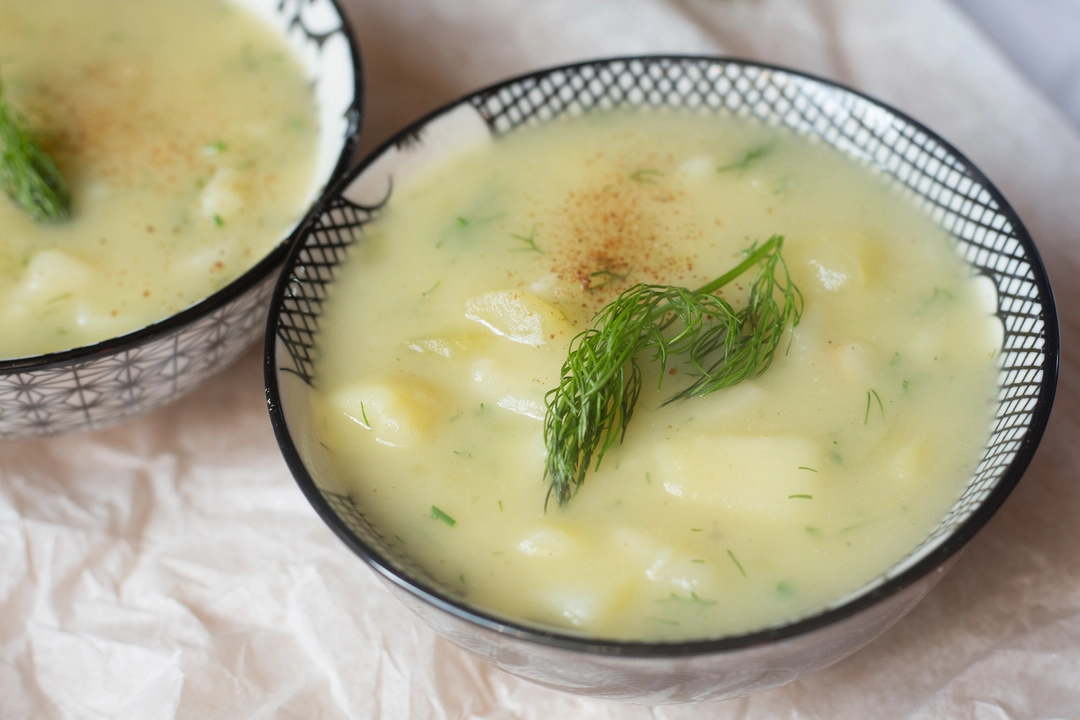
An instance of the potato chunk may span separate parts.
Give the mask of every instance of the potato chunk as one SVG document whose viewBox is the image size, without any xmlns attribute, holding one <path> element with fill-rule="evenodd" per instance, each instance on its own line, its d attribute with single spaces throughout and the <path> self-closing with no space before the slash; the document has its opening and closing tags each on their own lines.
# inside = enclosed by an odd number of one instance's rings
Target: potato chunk
<svg viewBox="0 0 1080 720">
<path fill-rule="evenodd" d="M 88 264 L 63 251 L 55 249 L 46 249 L 35 253 L 29 263 L 19 290 L 26 297 L 33 297 L 39 300 L 46 300 L 85 286 L 94 278 L 95 272 Z"/>
<path fill-rule="evenodd" d="M 486 341 L 491 342 L 488 337 L 483 336 L 478 332 L 459 330 L 455 330 L 433 335 L 411 339 L 405 342 L 406 347 L 413 352 L 423 355 L 431 355 L 451 359 L 463 357 L 484 347 Z"/>
<path fill-rule="evenodd" d="M 880 251 L 863 233 L 851 232 L 839 232 L 826 237 L 816 237 L 811 242 L 811 249 L 808 264 L 816 283 L 812 285 L 808 284 L 804 290 L 811 290 L 817 287 L 827 292 L 849 292 L 864 287 L 868 278 L 882 261 Z"/>
<path fill-rule="evenodd" d="M 384 445 L 395 447 L 412 445 L 430 438 L 431 420 L 440 404 L 439 392 L 427 382 L 415 378 L 409 380 L 360 383 L 342 389 L 331 398 L 331 406 L 343 413 L 353 422 L 373 434 L 376 441 Z"/>
<path fill-rule="evenodd" d="M 498 336 L 504 337 L 516 343 L 537 347 L 547 344 L 570 330 L 570 323 L 557 309 L 540 299 L 525 292 L 504 290 L 489 292 L 469 298 L 465 304 L 465 317 L 481 324 Z"/>
<path fill-rule="evenodd" d="M 693 501 L 697 504 L 757 515 L 763 519 L 791 517 L 805 506 L 792 499 L 792 495 L 813 495 L 821 481 L 818 473 L 803 468 L 823 468 L 823 451 L 814 443 L 801 437 L 729 436 L 717 438 L 699 434 L 659 443 L 656 452 L 657 466 L 665 468 L 660 479 L 665 490 L 672 496 Z"/>
</svg>

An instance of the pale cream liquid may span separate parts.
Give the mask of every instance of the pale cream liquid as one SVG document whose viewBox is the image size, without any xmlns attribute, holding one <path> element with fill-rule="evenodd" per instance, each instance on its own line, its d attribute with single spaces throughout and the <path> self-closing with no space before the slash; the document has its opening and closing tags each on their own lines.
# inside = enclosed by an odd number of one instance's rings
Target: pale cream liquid
<svg viewBox="0 0 1080 720">
<path fill-rule="evenodd" d="M 311 192 L 318 127 L 313 98 L 300 64 L 284 41 L 247 11 L 216 0 L 0 0 L 0 65 L 8 101 L 24 113 L 67 180 L 73 199 L 72 220 L 55 224 L 37 223 L 4 196 L 0 196 L 0 359 L 72 348 L 121 335 L 173 314 L 212 294 L 262 259 L 300 218 Z"/>
<path fill-rule="evenodd" d="M 925 538 L 964 489 L 990 430 L 1001 325 L 992 318 L 993 297 L 956 255 L 944 233 L 880 179 L 827 147 L 753 125 L 698 116 L 600 116 L 517 133 L 434 170 L 395 191 L 386 214 L 366 230 L 333 288 L 317 341 L 315 417 L 334 466 L 375 528 L 467 601 L 509 618 L 610 638 L 712 637 L 773 625 L 811 613 L 876 577 Z M 598 309 L 636 281 L 699 287 L 738 263 L 743 249 L 776 233 L 785 236 L 784 256 L 805 299 L 805 313 L 787 349 L 760 378 L 702 398 L 657 407 L 687 381 L 682 364 L 657 392 L 656 366 L 643 357 L 647 377 L 624 443 L 610 451 L 568 505 L 544 507 L 543 393 L 556 385 L 569 341 Z M 717 172 L 762 145 L 768 152 L 745 168 Z M 744 297 L 747 275 L 724 292 L 733 303 Z"/>
</svg>

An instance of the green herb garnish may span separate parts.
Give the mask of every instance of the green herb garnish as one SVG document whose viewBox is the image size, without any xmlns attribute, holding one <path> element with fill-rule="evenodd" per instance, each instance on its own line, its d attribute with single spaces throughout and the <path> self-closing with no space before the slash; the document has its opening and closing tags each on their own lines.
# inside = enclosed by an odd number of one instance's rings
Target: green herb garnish
<svg viewBox="0 0 1080 720">
<path fill-rule="evenodd" d="M 536 226 L 534 223 L 529 236 L 525 236 L 516 234 L 512 234 L 511 237 L 526 244 L 524 247 L 518 247 L 511 250 L 511 252 L 533 251 L 541 254 L 545 254 L 544 250 L 538 247 L 535 242 Z"/>
<path fill-rule="evenodd" d="M 624 436 L 642 387 L 642 370 L 637 356 L 649 350 L 660 367 L 658 385 L 663 382 L 670 357 L 684 356 L 698 379 L 664 402 L 702 396 L 760 375 L 769 367 L 786 330 L 798 324 L 803 307 L 802 294 L 792 282 L 781 254 L 783 237 L 776 235 L 759 247 L 750 249 L 736 267 L 695 291 L 673 286 L 636 284 L 595 315 L 592 327 L 573 338 L 558 387 L 547 393 L 544 438 L 547 451 L 545 478 L 551 478 L 547 499 L 554 495 L 561 506 L 581 487 L 594 455 L 597 468 L 605 452 Z M 759 269 L 750 284 L 746 306 L 738 311 L 727 301 L 713 294 L 755 266 Z"/>
<path fill-rule="evenodd" d="M 431 507 L 431 518 L 441 520 L 451 527 L 456 526 L 456 521 L 451 517 L 433 504 Z"/>
<path fill-rule="evenodd" d="M 729 548 L 726 552 L 744 578 L 748 576 L 742 565 L 737 559 L 733 553 Z"/>
<path fill-rule="evenodd" d="M 790 499 L 813 499 L 812 495 L 806 494 L 794 494 L 787 497 Z"/>
<path fill-rule="evenodd" d="M 0 188 L 18 205 L 38 221 L 59 221 L 69 218 L 70 197 L 66 184 L 54 162 L 32 137 L 25 117 L 7 103 L 4 97 L 2 80 L 0 80 Z"/>
<path fill-rule="evenodd" d="M 868 423 L 871 406 L 872 398 L 876 399 L 878 405 L 883 417 L 884 414 L 883 404 L 875 389 L 869 389 L 866 394 L 866 408 L 864 418 L 864 425 Z"/>
<path fill-rule="evenodd" d="M 738 160 L 734 162 L 723 166 L 717 167 L 717 172 L 726 172 L 736 170 L 742 171 L 746 169 L 755 162 L 771 153 L 774 148 L 774 143 L 771 142 L 763 145 L 756 146 L 750 149 Z"/>
<path fill-rule="evenodd" d="M 656 169 L 648 168 L 643 168 L 634 171 L 628 175 L 628 178 L 633 181 L 645 184 L 656 184 L 654 178 L 663 176 L 662 172 Z"/>
</svg>

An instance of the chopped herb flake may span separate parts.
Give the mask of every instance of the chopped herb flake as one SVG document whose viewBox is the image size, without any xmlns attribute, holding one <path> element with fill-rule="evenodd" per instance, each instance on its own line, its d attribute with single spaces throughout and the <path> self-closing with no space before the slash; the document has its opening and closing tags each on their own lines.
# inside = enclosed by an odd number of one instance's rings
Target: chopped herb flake
<svg viewBox="0 0 1080 720">
<path fill-rule="evenodd" d="M 883 404 L 875 389 L 869 389 L 866 394 L 867 399 L 864 420 L 864 425 L 868 423 L 872 400 L 876 399 L 883 418 L 884 414 Z"/>
<path fill-rule="evenodd" d="M 433 505 L 431 508 L 431 518 L 441 520 L 451 527 L 456 526 L 456 521 L 440 509 Z"/>
<path fill-rule="evenodd" d="M 744 578 L 748 576 L 746 572 L 741 564 L 730 549 L 726 550 L 728 555 L 737 568 Z"/>
<path fill-rule="evenodd" d="M 716 604 L 717 601 L 704 599 L 698 596 L 695 592 L 691 591 L 687 597 L 683 597 L 673 592 L 667 597 L 656 600 L 657 603 L 668 602 L 687 602 L 705 605 L 711 605 Z"/>
<path fill-rule="evenodd" d="M 629 174 L 628 178 L 633 181 L 645 184 L 656 184 L 655 179 L 654 178 L 663 176 L 662 172 L 658 170 L 649 168 L 641 168 Z"/>
<path fill-rule="evenodd" d="M 525 243 L 526 247 L 519 247 L 511 249 L 510 252 L 534 251 L 540 254 L 545 254 L 545 252 L 535 244 L 536 225 L 534 224 L 528 237 L 522 235 L 512 234 L 511 237 Z"/>
<path fill-rule="evenodd" d="M 744 171 L 751 165 L 762 158 L 770 154 L 774 148 L 775 143 L 770 142 L 750 149 L 738 160 L 732 163 L 717 168 L 717 172 L 721 173 L 735 170 Z"/>
<path fill-rule="evenodd" d="M 812 495 L 806 494 L 794 494 L 787 497 L 790 499 L 813 499 Z"/>
<path fill-rule="evenodd" d="M 422 293 L 422 300 L 427 300 L 441 284 L 441 280 L 436 282 L 433 286 L 426 291 Z"/>
</svg>

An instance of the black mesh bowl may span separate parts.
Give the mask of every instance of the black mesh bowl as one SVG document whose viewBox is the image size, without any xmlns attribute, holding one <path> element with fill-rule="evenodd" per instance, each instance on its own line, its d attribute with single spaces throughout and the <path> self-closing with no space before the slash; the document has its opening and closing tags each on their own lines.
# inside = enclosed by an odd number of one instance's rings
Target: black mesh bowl
<svg viewBox="0 0 1080 720">
<path fill-rule="evenodd" d="M 601 60 L 541 71 L 491 86 L 440 109 L 396 135 L 339 185 L 306 223 L 273 296 L 266 343 L 265 369 L 270 416 L 284 457 L 305 495 L 334 532 L 384 580 L 392 592 L 440 633 L 473 654 L 509 672 L 547 686 L 594 697 L 653 704 L 718 700 L 768 689 L 834 663 L 876 638 L 916 604 L 956 560 L 959 552 L 1006 499 L 1028 465 L 1048 421 L 1056 385 L 1058 361 L 1058 326 L 1050 288 L 1039 255 L 1017 215 L 986 177 L 949 144 L 907 116 L 857 92 L 794 71 L 731 59 L 695 57 L 643 57 Z M 865 586 L 811 615 L 760 631 L 699 641 L 629 642 L 585 639 L 506 620 L 471 605 L 441 586 L 377 532 L 336 479 L 313 427 L 307 392 L 318 380 L 319 320 L 338 266 L 364 238 L 364 225 L 377 216 L 394 185 L 394 174 L 428 161 L 442 149 L 484 134 L 498 136 L 560 116 L 623 107 L 670 107 L 753 118 L 819 139 L 888 176 L 954 238 L 956 250 L 975 271 L 991 279 L 997 290 L 997 314 L 1004 328 L 995 423 L 981 459 L 964 492 L 921 545 Z"/>
<path fill-rule="evenodd" d="M 12 359 L 0 359 L 0 440 L 100 429 L 178 398 L 228 365 L 261 336 L 270 297 L 289 245 L 298 235 L 300 225 L 283 235 L 273 250 L 256 265 L 212 295 L 170 317 L 119 337 L 66 351 Z M 245 0 L 243 4 L 263 19 L 295 52 L 311 82 L 321 127 L 312 205 L 348 170 L 358 147 L 362 101 L 359 47 L 336 0 Z"/>
</svg>

